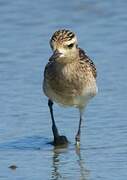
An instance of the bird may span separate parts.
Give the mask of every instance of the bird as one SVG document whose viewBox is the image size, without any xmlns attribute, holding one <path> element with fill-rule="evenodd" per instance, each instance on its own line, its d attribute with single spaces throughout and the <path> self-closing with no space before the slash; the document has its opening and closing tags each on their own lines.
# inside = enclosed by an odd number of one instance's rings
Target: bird
<svg viewBox="0 0 127 180">
<path fill-rule="evenodd" d="M 66 29 L 60 29 L 54 32 L 50 40 L 50 46 L 53 52 L 48 62 L 45 67 L 44 71 L 43 88 L 44 93 L 48 98 L 48 104 L 51 116 L 52 124 L 52 129 L 54 137 L 53 145 L 59 145 L 68 143 L 67 137 L 60 135 L 57 127 L 55 121 L 53 111 L 53 106 L 54 102 L 65 107 L 73 107 L 78 108 L 79 112 L 79 123 L 77 132 L 75 137 L 76 145 L 80 147 L 81 126 L 83 117 L 83 113 L 88 103 L 97 93 L 98 89 L 96 81 L 97 75 L 97 70 L 95 65 L 88 55 L 87 55 L 85 51 L 79 47 L 77 37 L 75 33 L 70 30 Z"/>
</svg>

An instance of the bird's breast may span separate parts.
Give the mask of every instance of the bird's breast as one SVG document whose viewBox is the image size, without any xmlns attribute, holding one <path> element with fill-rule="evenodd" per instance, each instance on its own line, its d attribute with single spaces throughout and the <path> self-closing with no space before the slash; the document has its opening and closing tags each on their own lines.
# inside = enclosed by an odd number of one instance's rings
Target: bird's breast
<svg viewBox="0 0 127 180">
<path fill-rule="evenodd" d="M 51 99 L 56 102 L 65 106 L 77 106 L 75 107 L 85 106 L 90 99 L 94 96 L 96 95 L 97 91 L 96 81 L 93 76 L 91 71 L 90 73 L 85 75 L 85 76 L 80 72 L 78 72 L 78 69 L 73 65 L 74 66 L 69 66 L 69 65 L 61 69 L 57 69 L 55 66 L 55 69 L 46 72 L 45 75 L 44 83 L 43 88 L 46 95 Z"/>
</svg>

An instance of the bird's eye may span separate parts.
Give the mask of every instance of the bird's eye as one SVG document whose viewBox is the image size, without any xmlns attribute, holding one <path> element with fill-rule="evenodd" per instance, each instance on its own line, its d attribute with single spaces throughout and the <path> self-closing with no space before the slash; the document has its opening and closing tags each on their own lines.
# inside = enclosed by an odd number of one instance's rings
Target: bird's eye
<svg viewBox="0 0 127 180">
<path fill-rule="evenodd" d="M 70 50 L 74 45 L 73 43 L 72 43 L 68 45 L 67 45 Z"/>
</svg>

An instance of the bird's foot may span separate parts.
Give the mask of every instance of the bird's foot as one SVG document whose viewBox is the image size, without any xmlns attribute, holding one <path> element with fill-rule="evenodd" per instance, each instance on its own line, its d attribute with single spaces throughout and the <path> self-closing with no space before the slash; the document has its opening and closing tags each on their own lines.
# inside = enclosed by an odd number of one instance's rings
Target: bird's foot
<svg viewBox="0 0 127 180">
<path fill-rule="evenodd" d="M 60 135 L 62 136 L 55 137 L 53 143 L 54 146 L 64 146 L 64 147 L 68 145 L 69 142 L 66 136 Z"/>
<path fill-rule="evenodd" d="M 80 136 L 78 135 L 77 134 L 75 138 L 76 142 L 76 147 L 79 148 L 80 148 Z"/>
<path fill-rule="evenodd" d="M 80 148 L 80 141 L 76 141 L 76 147 L 79 148 Z"/>
</svg>

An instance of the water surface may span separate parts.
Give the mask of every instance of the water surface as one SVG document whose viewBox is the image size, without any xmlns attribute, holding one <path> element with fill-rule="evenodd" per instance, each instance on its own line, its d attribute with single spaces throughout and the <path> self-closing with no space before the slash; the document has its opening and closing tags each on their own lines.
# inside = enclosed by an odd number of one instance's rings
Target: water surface
<svg viewBox="0 0 127 180">
<path fill-rule="evenodd" d="M 0 172 L 0 179 L 13 180 L 23 179 L 24 180 L 38 180 L 42 179 L 47 180 L 67 179 L 84 180 L 126 180 L 127 174 L 127 123 L 126 119 L 127 115 L 127 95 L 126 91 L 127 87 L 127 75 L 126 70 L 127 64 L 126 57 L 127 41 L 126 37 L 127 21 L 127 1 L 110 0 L 105 1 L 93 0 L 89 1 L 85 0 L 56 1 L 52 2 L 51 0 L 44 1 L 38 0 L 34 1 L 26 0 L 18 1 L 0 0 L 0 98 L 0 161 L 1 165 Z M 98 70 L 98 80 L 99 94 L 88 106 L 84 115 L 84 120 L 82 128 L 81 147 L 80 151 L 75 150 L 74 139 L 78 125 L 78 110 L 71 108 L 67 109 L 55 105 L 54 108 L 56 121 L 61 133 L 66 135 L 71 143 L 67 149 L 54 149 L 48 142 L 52 141 L 51 123 L 50 116 L 47 105 L 47 99 L 42 92 L 41 83 L 42 83 L 44 67 L 51 53 L 48 42 L 53 32 L 60 28 L 69 28 L 76 32 L 78 36 L 80 47 L 86 50 L 87 54 L 94 60 Z M 16 165 L 18 169 L 14 170 L 7 168 L 11 165 Z"/>
</svg>

